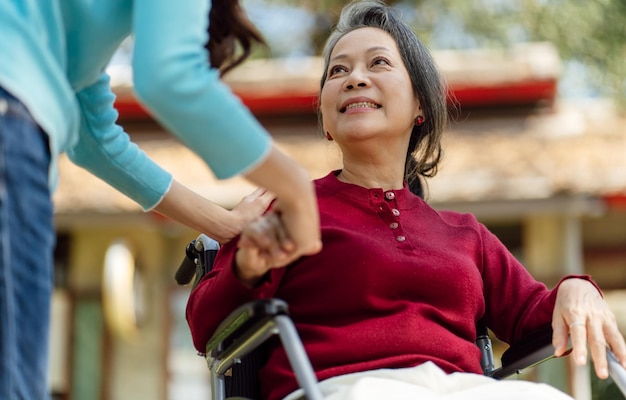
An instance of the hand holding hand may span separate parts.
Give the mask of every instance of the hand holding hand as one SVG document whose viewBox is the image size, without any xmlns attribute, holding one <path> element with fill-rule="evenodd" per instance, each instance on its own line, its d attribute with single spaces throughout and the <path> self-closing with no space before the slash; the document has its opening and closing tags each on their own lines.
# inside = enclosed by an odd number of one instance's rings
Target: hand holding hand
<svg viewBox="0 0 626 400">
<path fill-rule="evenodd" d="M 297 256 L 295 243 L 288 236 L 280 216 L 275 211 L 270 211 L 266 215 L 245 227 L 241 235 L 236 256 L 237 275 L 241 281 L 250 286 L 254 286 L 263 275 L 272 268 L 277 268 L 285 266 Z"/>
<path fill-rule="evenodd" d="M 300 256 L 314 254 L 320 251 L 322 247 L 320 225 L 320 220 L 315 187 L 308 172 L 300 165 L 273 146 L 267 158 L 256 168 L 245 175 L 248 179 L 258 185 L 270 189 L 277 197 L 273 210 L 280 218 L 289 239 L 293 241 L 295 247 L 290 254 L 290 260 L 294 260 Z"/>
<path fill-rule="evenodd" d="M 618 329 L 615 317 L 605 301 L 593 284 L 585 280 L 573 278 L 563 281 L 559 286 L 552 320 L 553 336 L 553 344 L 555 348 L 555 356 L 561 356 L 567 350 L 568 336 L 571 338 L 572 354 L 577 365 L 585 365 L 587 358 L 587 344 L 588 342 L 596 373 L 599 378 L 604 379 L 608 378 L 607 355 L 607 346 L 612 350 L 622 366 L 626 367 L 626 346 L 624 338 Z"/>
</svg>

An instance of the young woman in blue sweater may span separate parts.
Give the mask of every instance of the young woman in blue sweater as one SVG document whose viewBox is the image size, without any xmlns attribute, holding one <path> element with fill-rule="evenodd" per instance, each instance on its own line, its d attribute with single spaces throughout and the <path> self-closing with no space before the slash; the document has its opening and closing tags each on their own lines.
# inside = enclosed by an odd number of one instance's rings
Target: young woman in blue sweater
<svg viewBox="0 0 626 400">
<path fill-rule="evenodd" d="M 238 0 L 194 0 L 182 2 L 167 0 L 124 0 L 87 2 L 80 0 L 11 0 L 0 3 L 0 190 L 0 399 L 45 399 L 46 368 L 54 234 L 51 194 L 56 185 L 58 155 L 66 151 L 70 159 L 136 201 L 145 210 L 154 210 L 223 241 L 233 238 L 261 207 L 228 212 L 184 187 L 140 150 L 116 122 L 118 116 L 105 67 L 122 41 L 131 34 L 134 38 L 133 72 L 135 92 L 157 121 L 197 153 L 220 179 L 240 174 L 277 197 L 279 211 L 291 240 L 285 244 L 297 254 L 312 254 L 321 248 L 318 216 L 312 184 L 306 170 L 277 150 L 269 135 L 221 81 L 221 73 L 237 65 L 248 55 L 251 45 L 262 40 L 241 9 Z M 240 46 L 244 53 L 234 52 Z"/>
</svg>

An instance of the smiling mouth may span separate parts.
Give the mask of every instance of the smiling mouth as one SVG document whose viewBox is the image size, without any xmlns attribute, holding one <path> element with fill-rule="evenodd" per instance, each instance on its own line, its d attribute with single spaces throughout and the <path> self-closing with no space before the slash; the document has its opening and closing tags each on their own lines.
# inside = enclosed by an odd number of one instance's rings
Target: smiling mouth
<svg viewBox="0 0 626 400">
<path fill-rule="evenodd" d="M 362 108 L 373 109 L 377 109 L 381 108 L 381 106 L 375 103 L 371 102 L 355 102 L 357 103 L 352 103 L 341 109 L 340 112 L 343 113 L 351 109 L 358 109 Z"/>
</svg>

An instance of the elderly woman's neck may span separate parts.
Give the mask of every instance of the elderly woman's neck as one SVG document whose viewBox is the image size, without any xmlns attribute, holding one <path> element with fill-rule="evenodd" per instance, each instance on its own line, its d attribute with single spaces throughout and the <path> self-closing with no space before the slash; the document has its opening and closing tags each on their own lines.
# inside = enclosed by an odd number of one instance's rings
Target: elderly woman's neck
<svg viewBox="0 0 626 400">
<path fill-rule="evenodd" d="M 403 171 L 396 168 L 379 168 L 373 165 L 361 166 L 352 165 L 348 163 L 344 163 L 344 167 L 337 176 L 337 180 L 371 189 L 376 188 L 380 188 L 384 190 L 399 190 L 403 188 Z"/>
</svg>

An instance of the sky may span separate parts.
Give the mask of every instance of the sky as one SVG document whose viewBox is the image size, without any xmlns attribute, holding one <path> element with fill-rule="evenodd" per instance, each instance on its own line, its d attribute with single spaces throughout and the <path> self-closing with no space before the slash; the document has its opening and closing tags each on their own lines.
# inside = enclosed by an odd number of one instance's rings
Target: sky
<svg viewBox="0 0 626 400">
<path fill-rule="evenodd" d="M 315 17 L 303 9 L 290 6 L 271 4 L 261 0 L 245 0 L 243 4 L 250 19 L 263 34 L 270 46 L 273 55 L 280 57 L 294 57 L 306 55 L 313 55 L 314 51 L 310 40 L 311 34 L 315 25 Z"/>
</svg>

